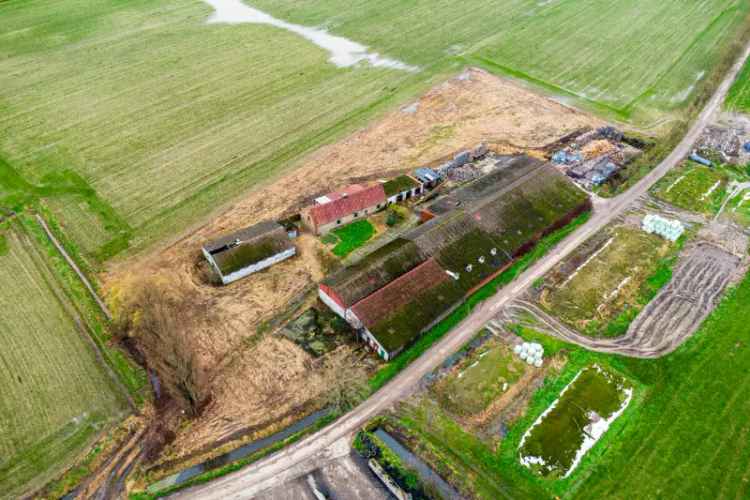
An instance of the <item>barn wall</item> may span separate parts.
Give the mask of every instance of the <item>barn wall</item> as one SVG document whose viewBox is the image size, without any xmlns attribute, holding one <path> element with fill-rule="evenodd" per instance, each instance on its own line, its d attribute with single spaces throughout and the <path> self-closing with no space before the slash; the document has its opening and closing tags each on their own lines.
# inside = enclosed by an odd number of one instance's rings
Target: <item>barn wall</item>
<svg viewBox="0 0 750 500">
<path fill-rule="evenodd" d="M 328 293 L 325 286 L 321 285 L 318 289 L 318 293 L 319 297 L 323 303 L 327 305 L 330 309 L 342 318 L 346 320 L 347 310 L 336 300 L 330 295 Z"/>
<path fill-rule="evenodd" d="M 295 255 L 296 255 L 296 248 L 293 247 L 285 251 L 235 272 L 225 276 L 221 274 L 222 283 L 226 285 L 230 283 L 234 282 L 247 276 L 277 264 Z"/>
</svg>

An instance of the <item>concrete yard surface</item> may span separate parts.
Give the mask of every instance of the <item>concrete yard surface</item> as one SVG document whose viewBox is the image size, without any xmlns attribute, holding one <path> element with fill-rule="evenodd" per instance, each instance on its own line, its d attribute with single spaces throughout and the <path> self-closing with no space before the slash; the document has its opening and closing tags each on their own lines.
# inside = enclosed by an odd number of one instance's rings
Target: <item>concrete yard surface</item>
<svg viewBox="0 0 750 500">
<path fill-rule="evenodd" d="M 353 452 L 351 454 L 341 457 L 309 473 L 278 485 L 255 496 L 255 500 L 315 500 L 322 498 L 333 500 L 389 500 L 394 498 L 370 470 L 365 460 Z"/>
</svg>

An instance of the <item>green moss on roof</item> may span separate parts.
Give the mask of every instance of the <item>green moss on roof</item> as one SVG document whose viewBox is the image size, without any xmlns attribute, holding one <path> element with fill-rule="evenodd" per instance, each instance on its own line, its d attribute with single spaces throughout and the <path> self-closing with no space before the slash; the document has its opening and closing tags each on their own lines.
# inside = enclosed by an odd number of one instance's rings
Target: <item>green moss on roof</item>
<svg viewBox="0 0 750 500">
<path fill-rule="evenodd" d="M 351 306 L 410 270 L 425 261 L 425 257 L 414 243 L 403 239 L 398 238 L 369 255 L 354 265 L 341 270 L 322 282 L 333 289 L 347 305 Z"/>
<path fill-rule="evenodd" d="M 387 198 L 398 194 L 415 188 L 419 186 L 419 183 L 408 175 L 401 175 L 384 183 L 383 187 Z"/>
<path fill-rule="evenodd" d="M 409 303 L 376 324 L 370 331 L 388 352 L 396 352 L 409 345 L 421 335 L 426 328 L 462 300 L 464 293 L 454 280 L 449 280 L 435 287 L 427 289 L 416 297 Z"/>
<path fill-rule="evenodd" d="M 273 237 L 267 237 L 248 243 L 244 243 L 218 254 L 214 255 L 214 259 L 222 274 L 226 276 L 271 257 L 286 250 L 292 244 Z"/>
</svg>

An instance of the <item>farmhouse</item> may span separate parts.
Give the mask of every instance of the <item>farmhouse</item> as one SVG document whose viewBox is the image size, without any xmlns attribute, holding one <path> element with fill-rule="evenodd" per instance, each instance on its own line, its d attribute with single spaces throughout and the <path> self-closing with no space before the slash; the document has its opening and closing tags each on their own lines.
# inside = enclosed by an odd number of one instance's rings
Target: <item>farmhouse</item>
<svg viewBox="0 0 750 500">
<path fill-rule="evenodd" d="M 426 209 L 425 222 L 372 254 L 356 265 L 342 270 L 323 282 L 318 290 L 320 298 L 359 331 L 361 337 L 386 360 L 391 359 L 461 304 L 463 300 L 508 268 L 516 258 L 529 251 L 542 237 L 560 227 L 591 207 L 589 198 L 551 165 L 522 155 L 506 168 L 479 179 L 435 202 Z"/>
<path fill-rule="evenodd" d="M 367 186 L 356 184 L 347 187 L 339 191 L 330 193 L 316 199 L 313 205 L 303 210 L 302 219 L 305 226 L 312 232 L 317 235 L 325 234 L 339 226 L 345 225 L 357 219 L 378 211 L 386 206 L 386 196 L 383 184 L 378 184 Z"/>
<path fill-rule="evenodd" d="M 401 202 L 422 194 L 424 189 L 423 184 L 419 181 L 412 177 L 407 175 L 402 175 L 383 183 L 383 188 L 387 199 L 387 203 L 389 204 Z"/>
<path fill-rule="evenodd" d="M 203 254 L 211 266 L 216 272 L 224 285 L 231 283 L 296 255 L 296 248 L 290 239 L 288 231 L 281 225 L 275 222 L 263 222 L 207 243 L 202 248 Z"/>
</svg>

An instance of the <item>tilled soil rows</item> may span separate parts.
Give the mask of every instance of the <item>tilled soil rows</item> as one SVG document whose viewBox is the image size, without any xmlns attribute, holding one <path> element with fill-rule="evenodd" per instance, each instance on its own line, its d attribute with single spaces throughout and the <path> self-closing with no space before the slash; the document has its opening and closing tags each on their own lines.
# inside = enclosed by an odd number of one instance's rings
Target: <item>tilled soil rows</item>
<svg viewBox="0 0 750 500">
<path fill-rule="evenodd" d="M 738 257 L 710 244 L 699 244 L 677 268 L 671 281 L 646 307 L 631 325 L 628 336 L 643 347 L 658 349 L 674 349 L 686 338 L 692 334 L 715 306 L 719 298 L 730 282 L 741 261 Z"/>
</svg>

